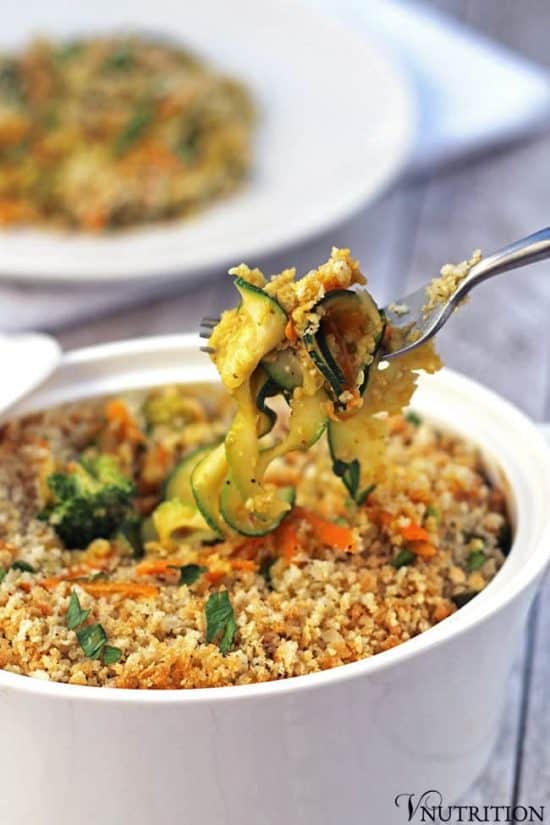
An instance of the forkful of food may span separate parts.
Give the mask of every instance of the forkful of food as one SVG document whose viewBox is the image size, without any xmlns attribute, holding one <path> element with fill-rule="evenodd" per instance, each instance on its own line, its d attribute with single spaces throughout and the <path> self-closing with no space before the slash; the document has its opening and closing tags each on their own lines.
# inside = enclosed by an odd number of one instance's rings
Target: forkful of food
<svg viewBox="0 0 550 825">
<path fill-rule="evenodd" d="M 488 279 L 507 271 L 525 266 L 550 257 L 550 227 L 546 227 L 508 245 L 486 257 L 482 257 L 478 250 L 470 259 L 457 266 L 447 265 L 441 270 L 441 275 L 408 295 L 396 299 L 380 310 L 380 314 L 385 320 L 385 331 L 379 354 L 389 361 L 426 343 L 439 331 L 470 292 L 474 288 Z M 201 336 L 210 340 L 213 330 L 219 322 L 220 318 L 206 317 L 202 320 Z M 339 302 L 342 296 L 333 296 L 329 303 Z M 212 344 L 202 349 L 212 354 Z"/>
</svg>

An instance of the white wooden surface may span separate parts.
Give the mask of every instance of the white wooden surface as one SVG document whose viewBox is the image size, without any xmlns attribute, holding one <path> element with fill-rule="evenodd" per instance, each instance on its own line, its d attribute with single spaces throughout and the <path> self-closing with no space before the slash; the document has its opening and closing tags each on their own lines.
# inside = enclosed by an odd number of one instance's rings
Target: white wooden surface
<svg viewBox="0 0 550 825">
<path fill-rule="evenodd" d="M 328 235 L 286 255 L 248 262 L 274 272 L 292 263 L 303 271 L 326 258 L 332 245 L 349 246 L 362 263 L 380 302 L 406 291 L 437 272 L 443 262 L 460 260 L 480 245 L 486 252 L 550 222 L 550 136 L 503 149 L 425 178 L 402 182 L 376 204 Z M 476 378 L 508 397 L 536 419 L 550 418 L 550 265 L 539 264 L 527 271 L 505 276 L 483 287 L 441 334 L 440 347 L 447 364 Z M 529 633 L 513 674 L 499 743 L 483 775 L 464 800 L 469 804 L 547 804 L 550 823 L 550 584 L 532 615 Z M 214 314 L 232 299 L 230 280 L 220 272 L 192 290 L 173 294 L 141 307 L 62 332 L 59 337 L 65 348 L 140 335 L 195 330 L 202 314 Z M 550 1 L 541 0 L 434 0 L 434 4 L 549 66 Z"/>
</svg>

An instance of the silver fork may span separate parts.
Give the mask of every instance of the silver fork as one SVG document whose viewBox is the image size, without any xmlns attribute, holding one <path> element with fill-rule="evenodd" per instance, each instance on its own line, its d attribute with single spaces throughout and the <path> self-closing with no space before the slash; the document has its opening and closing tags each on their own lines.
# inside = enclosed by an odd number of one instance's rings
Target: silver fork
<svg viewBox="0 0 550 825">
<path fill-rule="evenodd" d="M 428 284 L 409 294 L 391 302 L 383 311 L 392 328 L 407 334 L 403 336 L 394 336 L 398 340 L 407 340 L 406 344 L 393 350 L 391 348 L 391 338 L 383 356 L 385 360 L 391 360 L 422 345 L 434 336 L 449 318 L 457 307 L 474 287 L 486 280 L 501 273 L 533 263 L 550 257 L 550 227 L 547 227 L 506 246 L 475 264 L 446 302 L 436 304 L 429 312 L 425 310 Z M 202 319 L 200 336 L 208 339 L 220 318 L 206 317 Z M 212 347 L 200 347 L 205 352 L 213 352 Z"/>
</svg>

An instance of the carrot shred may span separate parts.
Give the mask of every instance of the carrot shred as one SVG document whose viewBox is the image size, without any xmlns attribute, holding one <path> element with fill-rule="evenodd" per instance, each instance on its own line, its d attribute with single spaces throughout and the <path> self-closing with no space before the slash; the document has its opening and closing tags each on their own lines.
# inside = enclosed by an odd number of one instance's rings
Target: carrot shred
<svg viewBox="0 0 550 825">
<path fill-rule="evenodd" d="M 137 442 L 142 442 L 144 437 L 132 416 L 126 404 L 119 399 L 113 399 L 106 404 L 105 409 L 105 414 L 109 423 L 113 425 L 122 438 Z"/>
<path fill-rule="evenodd" d="M 219 570 L 213 570 L 204 574 L 208 582 L 212 584 L 216 584 L 220 582 L 224 577 L 226 575 L 225 571 Z"/>
<path fill-rule="evenodd" d="M 310 526 L 316 538 L 323 543 L 335 549 L 345 550 L 353 552 L 357 549 L 355 536 L 351 528 L 336 524 L 314 513 L 303 508 L 297 508 L 297 514 L 306 520 Z"/>
<path fill-rule="evenodd" d="M 250 537 L 236 547 L 234 553 L 236 557 L 247 559 L 254 559 L 257 555 L 259 550 L 266 545 L 269 540 L 269 536 L 262 536 L 258 537 Z"/>
<path fill-rule="evenodd" d="M 93 596 L 98 597 L 115 594 L 136 598 L 145 597 L 153 597 L 160 593 L 157 586 L 133 582 L 95 581 L 97 582 L 81 582 L 80 585 L 86 592 Z"/>
<path fill-rule="evenodd" d="M 259 569 L 257 564 L 253 561 L 249 559 L 239 558 L 235 558 L 230 560 L 231 567 L 236 570 L 242 570 L 255 572 Z"/>
<path fill-rule="evenodd" d="M 298 335 L 292 320 L 289 319 L 285 327 L 285 334 L 286 338 L 292 342 L 298 341 Z"/>
<path fill-rule="evenodd" d="M 288 560 L 294 557 L 300 550 L 300 542 L 298 534 L 295 527 L 291 521 L 283 521 L 277 530 L 276 536 L 277 542 L 281 555 Z"/>
<path fill-rule="evenodd" d="M 411 524 L 400 529 L 400 533 L 405 540 L 410 542 L 421 541 L 428 542 L 430 537 L 425 528 L 414 522 L 411 523 Z"/>
<path fill-rule="evenodd" d="M 178 559 L 158 559 L 156 560 L 148 560 L 141 562 L 136 566 L 135 571 L 137 576 L 156 576 L 169 574 L 176 572 L 171 568 L 181 565 Z"/>
<path fill-rule="evenodd" d="M 436 555 L 437 551 L 436 547 L 432 544 L 428 542 L 424 541 L 413 541 L 408 544 L 411 551 L 416 555 L 422 558 L 428 559 L 432 558 Z"/>
</svg>

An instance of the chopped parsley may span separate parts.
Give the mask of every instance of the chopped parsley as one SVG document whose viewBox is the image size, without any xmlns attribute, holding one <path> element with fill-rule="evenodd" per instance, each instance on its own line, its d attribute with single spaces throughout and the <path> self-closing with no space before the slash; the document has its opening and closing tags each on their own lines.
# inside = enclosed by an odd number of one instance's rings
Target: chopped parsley
<svg viewBox="0 0 550 825">
<path fill-rule="evenodd" d="M 90 614 L 90 610 L 82 610 L 76 591 L 72 590 L 69 605 L 65 617 L 67 626 L 69 630 L 74 630 L 84 623 Z"/>
<path fill-rule="evenodd" d="M 18 570 L 24 572 L 36 573 L 38 571 L 31 564 L 23 560 L 16 560 L 11 564 L 11 569 Z"/>
<path fill-rule="evenodd" d="M 361 505 L 365 503 L 369 495 L 377 488 L 377 484 L 373 483 L 365 488 L 362 492 L 358 495 L 356 500 L 358 505 Z"/>
<path fill-rule="evenodd" d="M 440 510 L 436 507 L 432 505 L 429 505 L 426 510 L 426 517 L 432 517 L 436 519 L 437 520 L 439 520 L 441 516 Z"/>
<path fill-rule="evenodd" d="M 200 565 L 191 563 L 186 565 L 180 566 L 173 565 L 171 568 L 180 571 L 179 585 L 190 585 L 197 581 L 203 573 L 207 571 L 208 568 Z"/>
<path fill-rule="evenodd" d="M 405 420 L 412 425 L 416 427 L 420 426 L 422 423 L 422 419 L 415 411 L 409 410 L 405 415 Z"/>
<path fill-rule="evenodd" d="M 95 659 L 102 657 L 105 665 L 115 664 L 120 658 L 123 652 L 118 648 L 107 644 L 107 635 L 102 625 L 98 623 L 83 624 L 89 618 L 90 610 L 82 610 L 77 593 L 73 589 L 70 599 L 68 608 L 65 617 L 66 623 L 69 630 L 74 630 L 82 650 L 88 658 Z"/>
<path fill-rule="evenodd" d="M 470 552 L 467 561 L 467 567 L 470 572 L 478 571 L 486 562 L 487 558 L 483 550 L 477 549 Z"/>
<path fill-rule="evenodd" d="M 105 665 L 115 664 L 120 658 L 123 652 L 119 648 L 109 645 L 105 644 L 103 648 L 103 661 Z"/>
<path fill-rule="evenodd" d="M 259 570 L 260 574 L 264 578 L 269 589 L 273 589 L 273 584 L 271 570 L 273 566 L 277 560 L 277 558 L 272 556 L 266 556 L 261 561 Z"/>
<path fill-rule="evenodd" d="M 150 105 L 143 104 L 137 107 L 132 117 L 127 124 L 119 134 L 115 141 L 114 150 L 117 156 L 124 155 L 136 142 L 142 135 L 151 123 L 153 118 L 153 111 Z"/>
<path fill-rule="evenodd" d="M 0 568 L 0 582 L 2 582 L 5 577 L 7 573 L 7 571 L 5 568 L 1 567 Z"/>
<path fill-rule="evenodd" d="M 478 594 L 475 592 L 466 591 L 468 592 L 461 593 L 451 597 L 453 601 L 457 608 L 461 608 L 474 598 Z"/>
<path fill-rule="evenodd" d="M 401 549 L 393 560 L 392 565 L 397 569 L 410 564 L 414 561 L 416 557 L 415 553 L 407 549 Z"/>
<path fill-rule="evenodd" d="M 232 646 L 237 628 L 233 608 L 230 601 L 228 592 L 224 590 L 211 594 L 208 599 L 205 606 L 206 626 L 206 639 L 207 643 L 216 642 L 219 648 L 222 653 L 228 653 Z"/>
<path fill-rule="evenodd" d="M 95 659 L 99 658 L 107 642 L 107 636 L 101 624 L 96 623 L 85 625 L 75 630 L 80 645 L 84 653 L 88 658 Z"/>
</svg>

